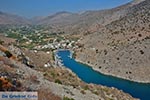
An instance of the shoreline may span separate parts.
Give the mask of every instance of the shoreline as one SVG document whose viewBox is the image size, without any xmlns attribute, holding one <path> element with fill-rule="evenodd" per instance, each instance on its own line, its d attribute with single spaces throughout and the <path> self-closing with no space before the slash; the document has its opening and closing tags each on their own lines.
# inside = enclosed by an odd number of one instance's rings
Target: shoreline
<svg viewBox="0 0 150 100">
<path fill-rule="evenodd" d="M 96 68 L 92 67 L 93 65 L 88 64 L 80 60 L 74 58 L 74 60 L 82 64 L 86 65 L 91 68 L 95 71 L 99 72 L 98 73 L 110 76 L 122 79 L 133 82 L 141 84 L 150 84 L 150 82 L 148 81 L 141 81 L 132 79 L 132 80 L 124 77 L 122 76 L 116 75 L 109 73 L 100 71 Z"/>
<path fill-rule="evenodd" d="M 114 77 L 125 80 L 137 83 L 142 84 L 150 84 L 150 82 L 148 81 L 143 81 L 131 79 L 129 79 L 119 75 L 115 75 L 110 73 L 99 71 L 99 69 L 92 67 L 94 65 L 88 64 L 80 60 L 73 57 L 72 58 L 79 63 L 86 65 L 91 68 L 95 71 L 101 74 L 110 76 Z M 59 51 L 66 51 L 66 50 L 70 51 L 71 54 L 72 52 L 72 56 L 75 52 L 73 50 L 67 49 L 61 49 L 53 51 L 55 52 L 55 53 Z"/>
</svg>

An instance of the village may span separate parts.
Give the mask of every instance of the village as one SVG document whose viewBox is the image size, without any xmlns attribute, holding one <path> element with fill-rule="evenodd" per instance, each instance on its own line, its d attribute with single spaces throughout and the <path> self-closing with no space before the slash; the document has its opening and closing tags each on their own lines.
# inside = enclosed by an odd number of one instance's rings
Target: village
<svg viewBox="0 0 150 100">
<path fill-rule="evenodd" d="M 42 29 L 42 27 L 35 27 L 31 30 L 30 28 L 30 32 L 28 28 L 29 27 L 22 26 L 20 27 L 22 28 L 15 27 L 17 28 L 9 29 L 10 28 L 6 29 L 5 30 L 5 36 L 7 37 L 16 39 L 16 42 L 17 46 L 27 48 L 33 50 L 41 50 L 46 51 L 50 50 L 63 49 L 73 49 L 78 48 L 77 44 L 81 39 L 77 36 L 66 35 L 64 32 L 54 32 L 50 30 L 46 29 L 48 30 Z"/>
<path fill-rule="evenodd" d="M 6 37 L 15 39 L 16 42 L 14 43 L 15 44 L 11 43 L 15 46 L 22 49 L 25 53 L 26 56 L 27 54 L 26 60 L 27 58 L 27 63 L 30 64 L 30 60 L 37 62 L 36 60 L 38 59 L 42 59 L 42 61 L 36 64 L 44 67 L 62 67 L 63 65 L 63 63 L 61 59 L 57 54 L 57 51 L 62 50 L 69 50 L 73 52 L 74 50 L 79 48 L 80 46 L 79 41 L 83 40 L 82 39 L 82 38 L 75 35 L 63 34 L 63 32 L 54 33 L 54 32 L 43 30 L 39 28 L 38 30 L 34 29 L 30 30 L 30 32 L 25 30 L 28 30 L 28 27 L 24 27 L 26 28 L 16 28 L 5 30 L 5 34 L 4 34 Z M 28 58 L 32 58 L 33 59 L 28 59 Z M 38 56 L 39 54 L 39 57 L 35 57 Z M 13 46 L 12 48 L 14 48 Z M 71 55 L 70 57 L 72 57 Z"/>
<path fill-rule="evenodd" d="M 39 45 L 34 47 L 34 49 L 38 50 L 45 49 L 50 49 L 54 50 L 59 49 L 74 49 L 78 47 L 79 46 L 75 46 L 76 41 L 75 43 L 75 41 L 67 40 L 62 40 L 58 42 L 57 39 L 53 39 L 55 40 L 51 43 L 48 43 L 44 45 Z"/>
</svg>

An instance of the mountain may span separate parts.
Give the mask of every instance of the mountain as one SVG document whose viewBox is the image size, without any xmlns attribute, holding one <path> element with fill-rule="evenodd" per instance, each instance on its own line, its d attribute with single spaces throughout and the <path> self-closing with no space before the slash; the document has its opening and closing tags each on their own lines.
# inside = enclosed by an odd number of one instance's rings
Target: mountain
<svg viewBox="0 0 150 100">
<path fill-rule="evenodd" d="M 44 17 L 39 17 L 35 19 L 31 19 L 37 24 L 48 25 L 54 25 L 52 24 L 56 25 L 60 23 L 64 23 L 68 20 L 66 20 L 69 16 L 73 16 L 75 14 L 73 13 L 67 12 L 65 11 L 61 11 L 63 12 L 58 12 L 54 14 Z"/>
<path fill-rule="evenodd" d="M 127 14 L 123 17 L 106 25 L 105 26 L 104 28 L 92 34 L 85 36 L 81 42 L 80 43 L 84 46 L 82 47 L 76 51 L 77 53 L 76 59 L 77 59 L 82 62 L 86 62 L 86 64 L 93 66 L 93 68 L 103 73 L 116 76 L 127 79 L 135 81 L 144 82 L 150 82 L 150 78 L 149 80 L 150 74 L 150 50 L 150 44 L 149 46 L 150 40 L 150 11 L 149 13 L 150 5 L 150 0 L 146 0 L 142 2 L 133 6 L 129 9 Z"/>
<path fill-rule="evenodd" d="M 67 33 L 89 33 L 97 31 L 100 28 L 106 25 L 107 24 L 111 23 L 113 21 L 117 20 L 122 17 L 128 12 L 129 8 L 143 1 L 144 0 L 134 0 L 133 2 L 120 6 L 116 8 L 104 10 L 90 11 L 86 11 L 82 13 L 73 13 L 64 11 L 60 12 L 44 17 L 35 17 L 31 19 L 26 19 L 22 17 L 15 15 L 2 12 L 0 12 L 0 24 L 26 24 L 41 25 L 45 25 L 53 28 L 59 30 L 63 31 Z"/>
<path fill-rule="evenodd" d="M 9 24 L 29 24 L 30 22 L 26 19 L 16 15 L 5 13 L 0 11 L 0 24 L 4 25 Z"/>
<path fill-rule="evenodd" d="M 49 25 L 55 27 L 56 27 L 61 30 L 67 33 L 90 33 L 98 30 L 98 28 L 100 28 L 106 25 L 107 24 L 111 23 L 111 22 L 119 19 L 124 16 L 128 12 L 129 8 L 143 1 L 144 0 L 134 0 L 133 2 L 120 6 L 116 8 L 104 10 L 90 11 L 86 11 L 83 13 L 77 13 L 63 12 L 59 12 L 53 15 L 51 15 L 47 17 L 37 20 L 36 19 L 36 24 L 45 25 Z"/>
</svg>

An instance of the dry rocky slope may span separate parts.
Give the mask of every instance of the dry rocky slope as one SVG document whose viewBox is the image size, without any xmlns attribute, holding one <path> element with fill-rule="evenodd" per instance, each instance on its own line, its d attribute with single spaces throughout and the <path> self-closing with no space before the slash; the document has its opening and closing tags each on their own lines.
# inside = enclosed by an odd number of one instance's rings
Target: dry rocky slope
<svg viewBox="0 0 150 100">
<path fill-rule="evenodd" d="M 149 12 L 150 6 L 150 2 L 149 0 L 145 0 L 139 4 L 134 6 L 130 8 L 130 10 L 127 15 L 123 17 L 118 20 L 114 21 L 111 23 L 106 25 L 105 28 L 99 30 L 99 31 L 84 37 L 84 39 L 79 43 L 83 44 L 83 47 L 77 50 L 76 57 L 76 59 L 87 64 L 92 66 L 92 67 L 100 72 L 111 75 L 116 76 L 127 79 L 140 82 L 150 82 L 150 10 Z"/>
<path fill-rule="evenodd" d="M 16 25 L 20 24 L 18 25 L 23 24 L 29 24 L 30 22 L 26 19 L 16 15 L 5 13 L 0 11 L 0 25 L 3 24 L 1 25 L 6 25 L 11 24 Z"/>
<path fill-rule="evenodd" d="M 35 20 L 36 25 L 37 24 L 44 25 L 48 25 L 59 30 L 63 31 L 67 33 L 78 33 L 76 34 L 82 33 L 86 34 L 87 33 L 96 31 L 100 28 L 107 24 L 124 16 L 130 10 L 129 8 L 143 1 L 144 0 L 135 0 L 127 4 L 120 6 L 116 8 L 106 10 L 88 11 L 81 13 L 76 13 L 64 12 L 60 12 L 50 16 L 44 18 L 40 18 L 37 20 Z"/>
<path fill-rule="evenodd" d="M 5 47 L 1 45 L 0 60 L 0 91 L 38 91 L 39 96 L 39 100 L 45 100 L 43 99 L 50 100 L 66 100 L 62 98 L 71 98 L 67 100 L 136 100 L 129 95 L 122 92 L 114 88 L 109 88 L 104 86 L 91 84 L 87 84 L 83 82 L 74 74 L 69 70 L 65 68 L 59 68 L 61 67 L 56 68 L 52 67 L 46 68 L 42 66 L 39 67 L 35 66 L 33 67 L 35 68 L 31 68 L 23 63 L 19 56 L 23 51 L 20 49 L 16 47 L 12 48 L 12 46 L 8 46 L 8 49 Z M 14 57 L 7 58 L 8 55 L 5 55 L 5 53 L 10 55 L 9 56 L 13 55 Z M 28 59 L 34 59 L 32 57 Z M 5 51 L 3 50 L 7 50 L 7 52 Z"/>
<path fill-rule="evenodd" d="M 129 8 L 145 0 L 133 0 L 133 1 L 127 4 L 111 9 L 104 10 L 90 11 L 86 11 L 82 13 L 73 13 L 64 11 L 60 12 L 57 13 L 49 16 L 43 17 L 35 17 L 31 19 L 26 19 L 16 15 L 8 14 L 9 13 L 0 12 L 0 24 L 6 25 L 7 24 L 16 25 L 21 24 L 43 25 L 47 27 L 47 26 L 51 28 L 55 31 L 59 31 L 63 32 L 68 33 L 80 34 L 78 33 L 86 34 L 97 31 L 98 29 L 103 27 L 107 24 L 111 23 L 113 21 L 117 20 L 121 18 L 125 15 L 126 15 L 129 10 L 130 12 L 130 9 Z"/>
</svg>

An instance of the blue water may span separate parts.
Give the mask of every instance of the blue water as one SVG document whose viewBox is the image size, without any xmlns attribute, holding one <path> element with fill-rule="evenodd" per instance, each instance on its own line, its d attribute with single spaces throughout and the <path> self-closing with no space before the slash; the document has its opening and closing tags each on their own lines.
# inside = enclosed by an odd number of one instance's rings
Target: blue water
<svg viewBox="0 0 150 100">
<path fill-rule="evenodd" d="M 72 70 L 77 76 L 85 82 L 87 83 L 91 83 L 104 85 L 110 87 L 115 87 L 119 89 L 124 91 L 124 92 L 128 93 L 134 97 L 136 98 L 140 98 L 142 100 L 150 100 L 150 84 L 139 83 L 126 80 L 118 78 L 111 76 L 105 75 L 93 70 L 92 68 L 88 66 L 77 62 L 73 59 L 72 59 L 69 57 L 70 53 L 70 51 L 66 50 L 62 51 L 58 51 L 57 54 L 59 57 L 60 55 L 61 60 L 62 60 L 64 65 L 68 68 Z"/>
</svg>

